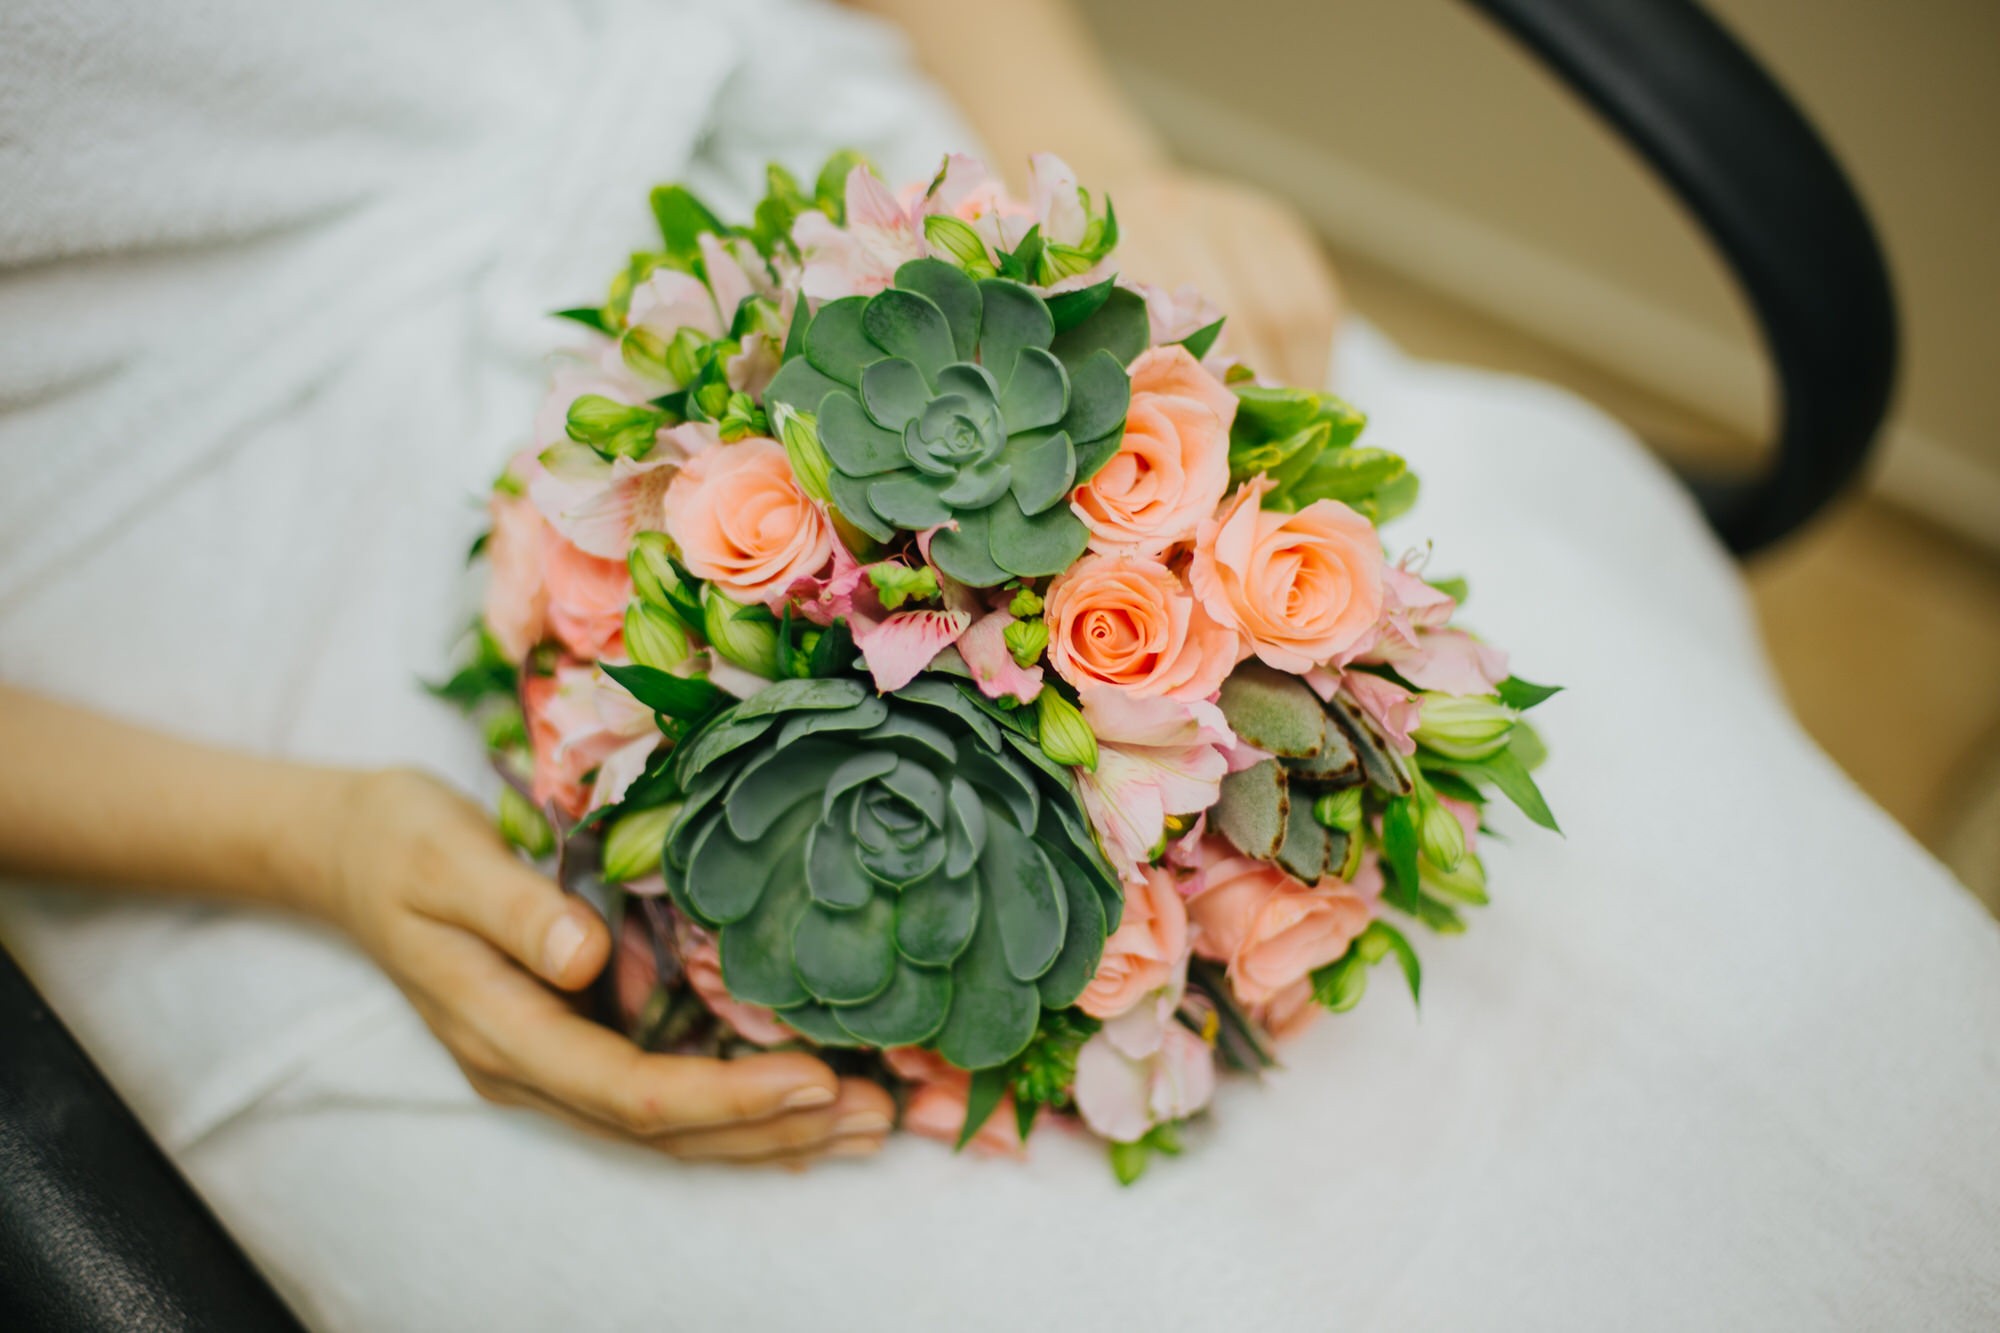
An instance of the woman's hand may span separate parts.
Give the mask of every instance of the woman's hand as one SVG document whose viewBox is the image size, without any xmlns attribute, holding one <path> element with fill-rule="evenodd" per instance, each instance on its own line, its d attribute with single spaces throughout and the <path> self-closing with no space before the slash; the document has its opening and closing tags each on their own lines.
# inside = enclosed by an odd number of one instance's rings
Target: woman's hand
<svg viewBox="0 0 2000 1333">
<path fill-rule="evenodd" d="M 388 772 L 354 777 L 331 825 L 327 881 L 316 897 L 328 916 L 359 943 L 401 988 L 482 1096 L 497 1103 L 534 1107 L 592 1133 L 638 1142 L 681 1158 L 798 1165 L 818 1156 L 858 1156 L 877 1151 L 892 1123 L 894 1104 L 880 1087 L 864 1080 L 838 1080 L 823 1064 L 803 1054 L 768 1054 L 730 1061 L 645 1053 L 618 1034 L 576 1014 L 557 992 L 581 990 L 602 970 L 611 949 L 610 933 L 596 912 L 520 862 L 477 808 L 440 784 L 416 773 Z"/>
<path fill-rule="evenodd" d="M 1332 271 L 1315 236 L 1294 209 L 1274 196 L 1223 180 L 1163 168 L 1109 183 L 1121 227 L 1116 266 L 1127 276 L 1171 289 L 1190 283 L 1225 312 L 1224 346 L 1268 380 L 1311 388 L 1324 386 L 1340 302 Z"/>
</svg>

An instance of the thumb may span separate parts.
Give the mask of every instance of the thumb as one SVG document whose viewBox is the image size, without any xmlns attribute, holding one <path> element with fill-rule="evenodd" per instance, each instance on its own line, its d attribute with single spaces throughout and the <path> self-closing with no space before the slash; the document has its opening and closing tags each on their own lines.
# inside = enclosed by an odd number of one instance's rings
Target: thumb
<svg viewBox="0 0 2000 1333">
<path fill-rule="evenodd" d="M 447 862 L 431 881 L 418 887 L 417 906 L 426 914 L 480 935 L 537 977 L 563 990 L 579 990 L 601 972 L 611 951 L 610 932 L 602 919 L 587 903 L 561 890 L 554 882 L 524 865 L 506 844 L 484 829 L 455 843 Z"/>
</svg>

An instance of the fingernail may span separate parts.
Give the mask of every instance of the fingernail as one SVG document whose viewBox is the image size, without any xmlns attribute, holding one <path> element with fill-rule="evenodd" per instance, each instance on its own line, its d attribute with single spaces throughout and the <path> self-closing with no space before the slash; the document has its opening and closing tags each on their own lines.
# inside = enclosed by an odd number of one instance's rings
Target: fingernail
<svg viewBox="0 0 2000 1333">
<path fill-rule="evenodd" d="M 787 1095 L 781 1104 L 783 1108 L 789 1110 L 811 1109 L 826 1106 L 836 1100 L 837 1093 L 824 1087 L 815 1085 L 800 1088 Z"/>
<path fill-rule="evenodd" d="M 886 1133 L 891 1126 L 888 1117 L 876 1111 L 852 1112 L 836 1121 L 834 1133 L 838 1136 L 873 1135 Z"/>
<path fill-rule="evenodd" d="M 883 1145 L 881 1139 L 873 1137 L 840 1138 L 830 1143 L 825 1150 L 825 1155 L 832 1157 L 848 1157 L 871 1156 L 880 1150 Z"/>
<path fill-rule="evenodd" d="M 574 958 L 586 940 L 586 931 L 570 914 L 565 913 L 552 924 L 546 936 L 544 954 L 546 974 L 552 978 L 560 976 Z"/>
</svg>

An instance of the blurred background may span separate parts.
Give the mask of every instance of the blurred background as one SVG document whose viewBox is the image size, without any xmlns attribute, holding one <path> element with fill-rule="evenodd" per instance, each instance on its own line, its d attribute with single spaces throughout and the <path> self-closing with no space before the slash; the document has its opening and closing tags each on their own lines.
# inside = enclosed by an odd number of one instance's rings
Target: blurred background
<svg viewBox="0 0 2000 1333">
<path fill-rule="evenodd" d="M 1078 0 L 1125 83 L 1185 161 L 1246 179 L 1290 198 L 1324 236 L 1352 308 L 1417 354 L 1516 371 L 1565 385 L 1619 416 L 1669 458 L 1729 462 L 1755 457 L 1771 430 L 1772 392 L 1751 321 L 1724 272 L 1669 194 L 1531 58 L 1460 0 Z M 1856 181 L 1887 246 L 1903 314 L 1904 360 L 1898 400 L 1867 485 L 1808 530 L 1746 568 L 1768 646 L 1800 720 L 1856 781 L 2000 913 L 2000 409 L 1993 350 L 2000 345 L 2000 228 L 2000 4 L 1987 0 L 1709 0 L 1708 5 L 1800 101 Z"/>
</svg>

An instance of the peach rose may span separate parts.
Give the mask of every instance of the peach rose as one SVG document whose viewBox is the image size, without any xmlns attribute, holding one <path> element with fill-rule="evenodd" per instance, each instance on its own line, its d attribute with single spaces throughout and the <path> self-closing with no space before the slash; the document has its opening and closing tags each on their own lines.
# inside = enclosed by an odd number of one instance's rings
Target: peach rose
<svg viewBox="0 0 2000 1333">
<path fill-rule="evenodd" d="M 1196 930 L 1194 952 L 1224 964 L 1236 999 L 1252 1008 L 1268 1005 L 1318 969 L 1340 958 L 1375 915 L 1374 895 L 1368 884 L 1326 879 L 1309 886 L 1272 865 L 1238 855 L 1225 844 L 1211 842 L 1205 846 L 1204 887 L 1187 905 Z"/>
<path fill-rule="evenodd" d="M 1325 1012 L 1315 998 L 1312 983 L 1309 978 L 1303 978 L 1275 994 L 1263 1004 L 1252 1007 L 1250 1017 L 1274 1040 L 1284 1041 L 1301 1034 Z"/>
<path fill-rule="evenodd" d="M 1146 556 L 1088 556 L 1052 582 L 1046 596 L 1045 613 L 1049 628 L 1048 660 L 1078 690 L 1109 684 L 1139 698 L 1163 696 L 1182 701 L 1201 700 L 1214 693 L 1240 656 L 1238 635 L 1214 621 L 1167 566 Z"/>
<path fill-rule="evenodd" d="M 884 1050 L 884 1060 L 891 1072 L 914 1085 L 903 1109 L 902 1128 L 916 1134 L 955 1145 L 964 1126 L 971 1075 L 947 1063 L 940 1055 L 917 1047 L 903 1047 Z M 1026 1142 L 1020 1137 L 1014 1100 L 1009 1092 L 974 1136 L 969 1146 L 985 1155 L 1025 1156 Z"/>
<path fill-rule="evenodd" d="M 832 533 L 825 515 L 797 485 L 782 446 L 770 439 L 750 438 L 695 454 L 670 483 L 664 501 L 665 529 L 680 547 L 686 568 L 698 578 L 715 582 L 725 594 L 741 603 L 767 603 L 783 596 L 796 581 L 816 575 L 832 556 Z"/>
<path fill-rule="evenodd" d="M 1090 546 L 1099 552 L 1157 554 L 1173 543 L 1190 537 L 1222 500 L 1228 486 L 1229 429 L 1236 411 L 1236 396 L 1179 345 L 1150 348 L 1131 363 L 1131 400 L 1124 434 L 1117 453 L 1072 494 L 1071 506 L 1091 532 Z"/>
<path fill-rule="evenodd" d="M 1260 475 L 1244 485 L 1219 515 L 1199 526 L 1190 573 L 1191 587 L 1213 618 L 1239 632 L 1251 651 L 1273 668 L 1298 674 L 1340 656 L 1367 640 L 1382 612 L 1384 558 L 1377 532 L 1366 519 L 1339 501 L 1320 500 L 1293 514 L 1260 509 L 1261 497 L 1275 484 Z"/>
<path fill-rule="evenodd" d="M 547 525 L 532 502 L 523 496 L 495 493 L 491 503 L 491 531 L 485 548 L 490 572 L 485 591 L 483 617 L 488 630 L 508 660 L 518 663 L 525 658 L 545 634 L 549 598 L 544 577 L 544 535 Z"/>
<path fill-rule="evenodd" d="M 629 569 L 623 561 L 604 559 L 585 553 L 544 523 L 541 556 L 549 626 L 572 654 L 589 661 L 613 655 L 622 648 L 623 617 L 633 589 Z"/>
<path fill-rule="evenodd" d="M 1148 865 L 1126 887 L 1123 914 L 1118 929 L 1106 940 L 1098 970 L 1076 1003 L 1086 1014 L 1107 1020 L 1129 1011 L 1149 995 L 1171 986 L 1177 990 L 1188 953 L 1188 923 L 1186 907 L 1170 870 Z"/>
</svg>

